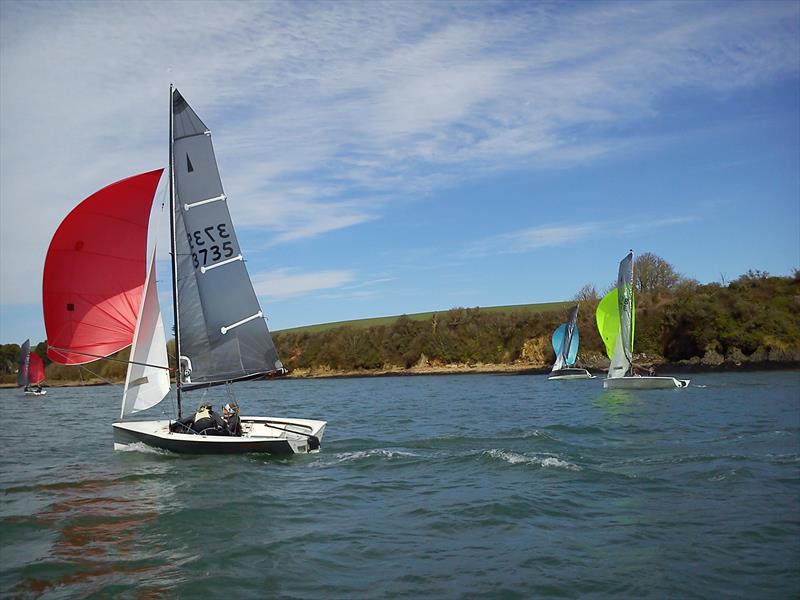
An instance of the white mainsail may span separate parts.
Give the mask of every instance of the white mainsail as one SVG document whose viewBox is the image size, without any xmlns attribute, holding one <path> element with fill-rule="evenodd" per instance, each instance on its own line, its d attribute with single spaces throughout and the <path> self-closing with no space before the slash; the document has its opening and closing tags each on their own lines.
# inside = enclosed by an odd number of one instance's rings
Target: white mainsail
<svg viewBox="0 0 800 600">
<path fill-rule="evenodd" d="M 630 371 L 631 363 L 626 354 L 624 348 L 624 344 L 622 336 L 622 329 L 617 337 L 614 350 L 608 372 L 608 378 L 618 378 L 623 377 Z"/>
<path fill-rule="evenodd" d="M 156 405 L 166 396 L 170 389 L 170 384 L 166 346 L 166 340 L 158 297 L 155 276 L 155 252 L 154 250 L 145 284 L 145 290 L 138 317 L 124 389 L 121 411 L 121 418 Z"/>
<path fill-rule="evenodd" d="M 611 360 L 607 377 L 612 379 L 625 377 L 630 372 L 632 357 L 635 321 L 635 306 L 633 286 L 633 255 L 632 251 L 620 262 L 617 282 L 617 286 L 608 292 L 599 302 L 596 312 L 597 325 L 608 355 Z"/>
</svg>

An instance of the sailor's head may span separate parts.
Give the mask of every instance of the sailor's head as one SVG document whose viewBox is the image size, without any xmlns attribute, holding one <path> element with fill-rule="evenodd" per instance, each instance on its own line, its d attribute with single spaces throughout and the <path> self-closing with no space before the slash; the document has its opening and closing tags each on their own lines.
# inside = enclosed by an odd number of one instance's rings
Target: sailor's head
<svg viewBox="0 0 800 600">
<path fill-rule="evenodd" d="M 235 401 L 225 404 L 223 408 L 223 411 L 226 415 L 238 413 L 238 406 Z"/>
</svg>

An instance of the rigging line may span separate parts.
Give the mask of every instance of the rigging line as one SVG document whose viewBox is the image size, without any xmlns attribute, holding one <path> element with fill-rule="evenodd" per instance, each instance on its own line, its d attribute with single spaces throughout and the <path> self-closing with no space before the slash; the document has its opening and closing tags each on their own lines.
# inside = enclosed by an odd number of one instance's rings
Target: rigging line
<svg viewBox="0 0 800 600">
<path fill-rule="evenodd" d="M 70 354 L 75 354 L 122 363 L 127 364 L 132 364 L 154 368 L 158 368 L 172 372 L 175 369 L 161 365 L 156 365 L 142 362 L 118 359 L 107 356 L 98 355 L 74 350 L 60 348 L 49 345 L 49 349 L 51 349 L 66 357 Z M 71 365 L 74 366 L 83 366 L 81 365 Z"/>
<path fill-rule="evenodd" d="M 121 384 L 116 383 L 89 369 L 85 365 L 82 364 L 78 365 L 69 365 L 71 366 L 75 366 L 79 368 L 79 374 L 81 381 L 81 386 L 85 385 L 82 372 L 85 370 L 92 375 L 102 380 L 106 383 L 113 386 L 119 387 Z"/>
<path fill-rule="evenodd" d="M 92 371 L 83 365 L 79 365 L 80 367 L 96 377 L 102 380 L 106 383 L 113 386 L 119 387 L 121 385 L 120 384 L 113 382 L 99 374 Z"/>
</svg>

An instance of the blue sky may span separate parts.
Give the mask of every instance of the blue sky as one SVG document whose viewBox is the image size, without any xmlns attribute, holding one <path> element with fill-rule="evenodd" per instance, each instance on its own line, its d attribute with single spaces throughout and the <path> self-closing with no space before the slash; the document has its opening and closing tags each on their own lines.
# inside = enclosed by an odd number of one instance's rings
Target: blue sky
<svg viewBox="0 0 800 600">
<path fill-rule="evenodd" d="M 40 302 L 42 267 L 49 240 L 62 218 L 82 199 L 107 183 L 166 165 L 169 82 L 174 82 L 212 131 L 223 184 L 251 276 L 272 330 L 331 321 L 453 308 L 566 300 L 588 282 L 606 288 L 627 250 L 658 253 L 683 274 L 703 282 L 733 279 L 752 268 L 789 276 L 800 261 L 800 2 L 169 2 L 2 2 L 0 6 L 0 343 L 45 339 Z M 170 321 L 165 222 L 159 234 L 159 280 L 166 321 Z"/>
</svg>

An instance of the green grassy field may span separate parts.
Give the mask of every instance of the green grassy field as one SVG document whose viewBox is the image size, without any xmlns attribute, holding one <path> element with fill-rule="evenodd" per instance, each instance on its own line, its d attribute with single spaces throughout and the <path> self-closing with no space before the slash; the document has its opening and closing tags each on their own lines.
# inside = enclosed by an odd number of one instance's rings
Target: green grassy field
<svg viewBox="0 0 800 600">
<path fill-rule="evenodd" d="M 374 326 L 389 325 L 398 319 L 401 315 L 378 317 L 311 325 L 279 330 L 274 333 L 298 333 L 303 332 L 316 333 L 344 326 L 349 326 L 357 328 L 366 328 Z M 488 312 L 511 313 L 522 313 L 527 312 L 538 313 L 565 309 L 575 304 L 571 301 L 560 302 L 484 307 L 473 307 Z M 448 310 L 410 314 L 404 315 L 409 319 L 419 321 L 428 321 L 436 314 L 446 313 Z"/>
</svg>

